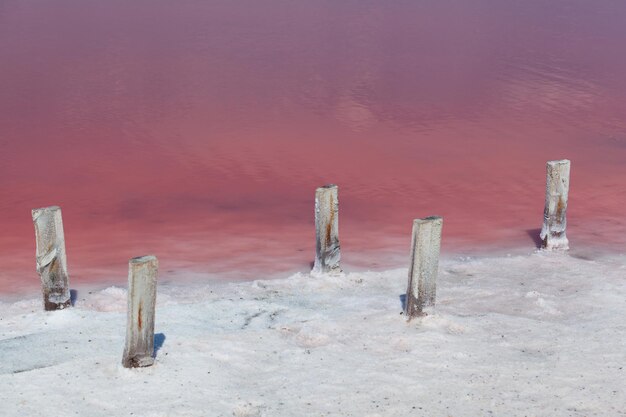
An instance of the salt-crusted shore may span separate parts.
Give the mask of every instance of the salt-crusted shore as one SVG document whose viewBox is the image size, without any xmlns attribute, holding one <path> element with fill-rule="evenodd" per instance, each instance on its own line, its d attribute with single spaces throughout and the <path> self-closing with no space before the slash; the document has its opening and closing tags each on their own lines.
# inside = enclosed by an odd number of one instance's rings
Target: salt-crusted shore
<svg viewBox="0 0 626 417">
<path fill-rule="evenodd" d="M 155 327 L 157 352 L 155 367 L 125 370 L 120 364 L 125 332 L 126 289 L 115 287 L 89 293 L 79 291 L 75 307 L 64 311 L 43 312 L 40 298 L 0 303 L 0 415 L 5 416 L 347 416 L 626 416 L 626 255 L 575 256 L 539 252 L 524 256 L 443 259 L 440 265 L 436 308 L 427 316 L 407 323 L 402 313 L 401 295 L 406 291 L 407 269 L 378 272 L 349 273 L 341 277 L 313 277 L 300 273 L 285 279 L 226 284 L 159 286 Z"/>
</svg>

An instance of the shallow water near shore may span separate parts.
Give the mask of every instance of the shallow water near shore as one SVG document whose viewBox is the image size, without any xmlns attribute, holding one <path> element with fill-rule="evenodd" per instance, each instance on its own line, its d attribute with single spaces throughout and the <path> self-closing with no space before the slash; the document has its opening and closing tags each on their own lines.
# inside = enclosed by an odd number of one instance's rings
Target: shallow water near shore
<svg viewBox="0 0 626 417">
<path fill-rule="evenodd" d="M 379 270 L 404 265 L 410 241 L 411 219 L 435 214 L 444 216 L 444 254 L 533 249 L 542 219 L 546 160 L 566 158 L 573 160 L 568 220 L 572 248 L 617 252 L 626 248 L 624 210 L 626 203 L 626 56 L 622 51 L 626 36 L 626 3 L 619 1 L 472 1 L 364 3 L 358 1 L 293 3 L 276 2 L 108 1 L 104 3 L 69 0 L 42 2 L 7 0 L 0 7 L 0 293 L 30 290 L 37 287 L 31 208 L 59 204 L 63 209 L 70 275 L 73 283 L 124 284 L 128 258 L 149 253 L 158 255 L 164 281 L 192 275 L 232 280 L 306 272 L 314 254 L 313 189 L 329 182 L 340 185 L 340 233 L 345 263 L 355 268 Z"/>
</svg>

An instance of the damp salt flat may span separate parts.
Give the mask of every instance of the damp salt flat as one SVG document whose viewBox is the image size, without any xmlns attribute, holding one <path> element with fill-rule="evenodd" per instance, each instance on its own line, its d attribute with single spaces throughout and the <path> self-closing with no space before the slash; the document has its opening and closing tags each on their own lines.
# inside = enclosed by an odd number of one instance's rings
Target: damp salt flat
<svg viewBox="0 0 626 417">
<path fill-rule="evenodd" d="M 296 271 L 308 271 L 314 254 L 313 200 L 315 188 L 331 182 L 340 185 L 340 231 L 343 261 L 361 269 L 383 269 L 407 264 L 412 219 L 436 214 L 445 217 L 443 252 L 450 254 L 532 247 L 541 227 L 546 161 L 565 158 L 572 160 L 568 234 L 573 247 L 619 252 L 626 246 L 624 218 L 626 167 L 626 55 L 622 54 L 626 30 L 626 3 L 619 1 L 476 1 L 363 3 L 352 0 L 337 2 L 276 2 L 110 1 L 99 3 L 68 0 L 41 2 L 7 0 L 0 8 L 0 293 L 30 291 L 38 286 L 30 209 L 52 205 L 63 207 L 69 272 L 74 285 L 125 283 L 127 259 L 151 252 L 160 258 L 164 281 L 198 276 L 229 280 L 288 275 Z"/>
</svg>

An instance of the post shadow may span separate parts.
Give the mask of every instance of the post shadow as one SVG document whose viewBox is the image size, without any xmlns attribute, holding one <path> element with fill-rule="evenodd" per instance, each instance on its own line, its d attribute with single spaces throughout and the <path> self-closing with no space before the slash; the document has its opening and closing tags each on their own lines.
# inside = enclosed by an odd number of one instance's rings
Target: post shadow
<svg viewBox="0 0 626 417">
<path fill-rule="evenodd" d="M 402 312 L 406 311 L 407 294 L 406 293 L 404 294 L 399 295 L 400 303 L 401 301 Z"/>
<path fill-rule="evenodd" d="M 74 307 L 76 303 L 76 301 L 78 297 L 78 291 L 74 289 L 70 289 L 70 303 L 72 307 Z"/>
<path fill-rule="evenodd" d="M 156 358 L 158 352 L 164 344 L 166 337 L 163 333 L 157 333 L 155 334 L 154 335 L 154 346 L 153 357 Z"/>
<path fill-rule="evenodd" d="M 541 249 L 542 247 L 542 240 L 540 236 L 541 229 L 539 228 L 536 228 L 532 229 L 527 229 L 526 232 L 528 235 L 533 241 L 537 249 Z"/>
</svg>

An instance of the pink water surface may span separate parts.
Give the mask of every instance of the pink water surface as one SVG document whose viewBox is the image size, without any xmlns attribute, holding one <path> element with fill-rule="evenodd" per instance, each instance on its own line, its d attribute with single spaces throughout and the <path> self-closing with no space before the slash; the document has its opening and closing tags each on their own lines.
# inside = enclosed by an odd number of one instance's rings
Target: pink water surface
<svg viewBox="0 0 626 417">
<path fill-rule="evenodd" d="M 408 256 L 411 219 L 436 214 L 445 216 L 443 252 L 449 254 L 533 246 L 542 220 L 546 160 L 568 158 L 572 160 L 568 233 L 573 247 L 599 247 L 615 251 L 626 251 L 626 3 L 622 0 L 581 0 L 301 1 L 166 1 L 2 0 L 0 10 L 0 293 L 37 286 L 31 208 L 49 205 L 62 205 L 72 283 L 125 283 L 128 258 L 152 252 L 160 258 L 162 281 L 198 274 L 231 279 L 261 277 L 308 270 L 314 252 L 313 197 L 315 187 L 331 182 L 340 185 L 342 259 L 358 268 L 381 268 L 401 264 Z"/>
</svg>

